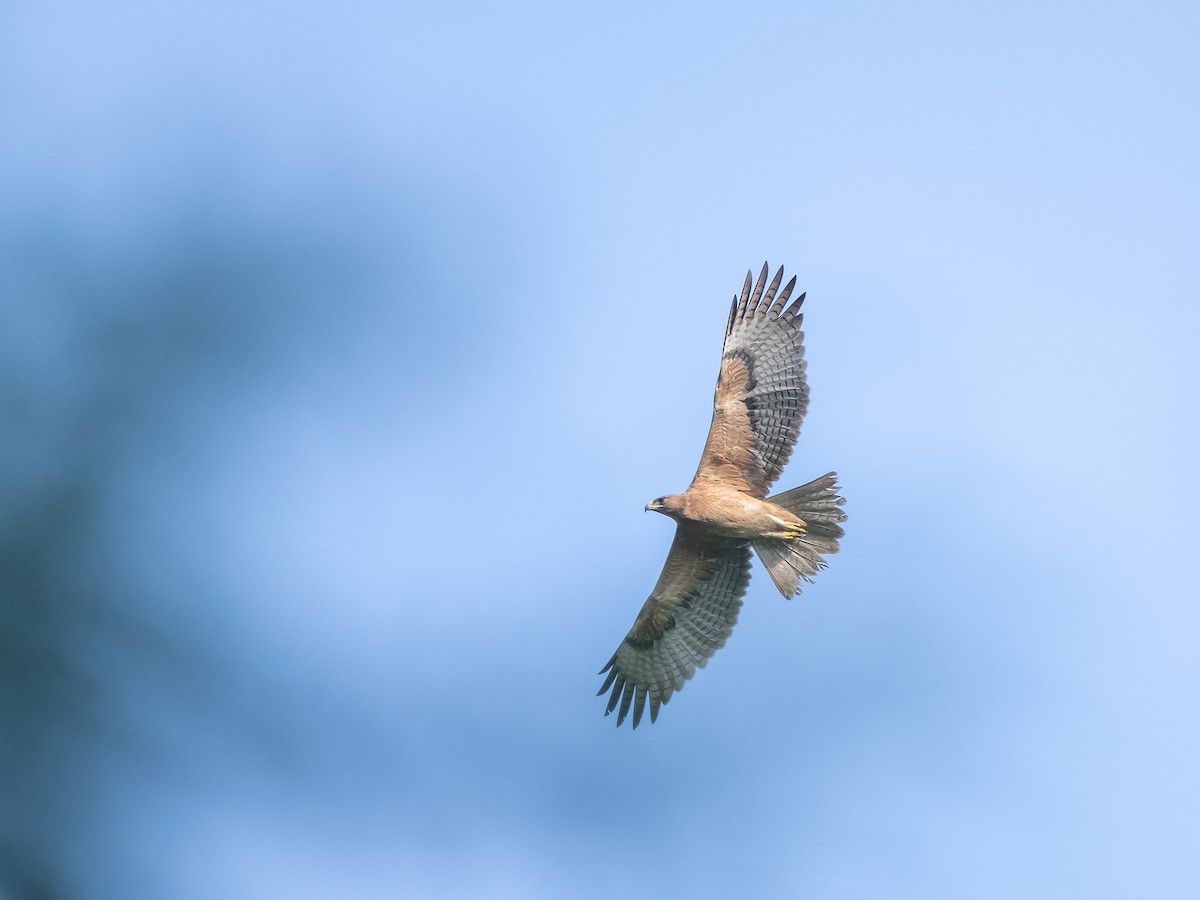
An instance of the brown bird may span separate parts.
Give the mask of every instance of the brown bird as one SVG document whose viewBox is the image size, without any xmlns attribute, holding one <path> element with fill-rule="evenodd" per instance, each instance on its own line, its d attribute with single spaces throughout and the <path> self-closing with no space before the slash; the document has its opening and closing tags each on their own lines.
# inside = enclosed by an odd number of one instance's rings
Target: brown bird
<svg viewBox="0 0 1200 900">
<path fill-rule="evenodd" d="M 765 263 L 755 285 L 748 271 L 740 296 L 735 296 L 729 316 L 714 401 L 713 419 L 698 470 L 685 493 L 661 496 L 644 507 L 675 519 L 678 528 L 660 578 L 621 645 L 599 674 L 608 673 L 598 696 L 611 689 L 605 714 L 618 710 L 618 727 L 632 708 L 635 729 L 649 699 L 651 723 L 661 707 L 723 646 L 735 624 L 750 577 L 750 547 L 756 551 L 779 591 L 789 600 L 826 565 L 823 556 L 837 552 L 845 516 L 834 471 L 805 485 L 770 497 L 766 494 L 791 456 L 808 403 L 801 309 L 805 293 L 788 305 L 796 280 L 794 276 L 778 294 L 783 267 L 763 292 L 769 266 Z"/>
</svg>

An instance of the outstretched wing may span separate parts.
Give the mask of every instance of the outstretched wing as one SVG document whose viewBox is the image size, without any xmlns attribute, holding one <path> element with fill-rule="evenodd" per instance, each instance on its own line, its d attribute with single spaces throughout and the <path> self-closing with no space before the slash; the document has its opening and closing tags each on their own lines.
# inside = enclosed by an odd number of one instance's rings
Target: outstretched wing
<svg viewBox="0 0 1200 900">
<path fill-rule="evenodd" d="M 608 673 L 598 696 L 612 689 L 605 715 L 618 708 L 618 727 L 632 708 L 634 729 L 640 721 L 649 697 L 651 722 L 655 721 L 660 708 L 725 642 L 735 624 L 749 580 L 750 552 L 747 542 L 717 537 L 688 524 L 680 524 L 659 580 L 627 636 L 600 674 Z"/>
<path fill-rule="evenodd" d="M 761 499 L 786 465 L 797 439 L 808 402 L 804 355 L 801 306 L 806 294 L 786 305 L 797 280 L 793 277 L 777 295 L 783 272 L 782 266 L 764 293 L 768 267 L 766 262 L 752 291 L 749 271 L 740 297 L 735 297 L 728 321 L 719 376 L 715 392 L 713 421 L 693 484 L 715 481 L 740 488 Z"/>
</svg>

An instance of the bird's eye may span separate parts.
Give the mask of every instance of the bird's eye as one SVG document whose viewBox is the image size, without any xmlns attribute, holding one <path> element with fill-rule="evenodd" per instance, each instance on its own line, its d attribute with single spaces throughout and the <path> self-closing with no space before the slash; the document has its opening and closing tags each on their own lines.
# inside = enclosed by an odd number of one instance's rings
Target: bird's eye
<svg viewBox="0 0 1200 900">
<path fill-rule="evenodd" d="M 664 497 L 659 497 L 654 501 L 656 505 L 657 504 L 661 505 L 664 503 L 665 499 Z"/>
</svg>

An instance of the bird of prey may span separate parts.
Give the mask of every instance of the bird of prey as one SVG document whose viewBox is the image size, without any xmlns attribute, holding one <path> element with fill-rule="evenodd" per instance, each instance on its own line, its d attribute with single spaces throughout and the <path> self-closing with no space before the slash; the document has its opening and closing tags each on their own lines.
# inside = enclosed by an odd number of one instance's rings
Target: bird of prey
<svg viewBox="0 0 1200 900">
<path fill-rule="evenodd" d="M 736 622 L 750 577 L 751 547 L 757 553 L 781 594 L 790 600 L 826 563 L 823 556 L 837 552 L 845 514 L 834 471 L 805 485 L 768 497 L 767 493 L 790 458 L 808 403 L 801 309 L 805 293 L 788 305 L 796 280 L 794 276 L 780 292 L 783 267 L 766 286 L 768 267 L 765 262 L 755 285 L 749 271 L 740 295 L 734 298 L 727 325 L 710 429 L 696 474 L 685 493 L 661 496 L 644 507 L 675 519 L 678 527 L 661 575 L 624 640 L 599 674 L 608 673 L 598 695 L 611 690 L 605 715 L 617 710 L 618 727 L 632 709 L 633 728 L 641 721 L 648 699 L 651 723 L 656 720 L 660 708 L 723 646 Z"/>
</svg>

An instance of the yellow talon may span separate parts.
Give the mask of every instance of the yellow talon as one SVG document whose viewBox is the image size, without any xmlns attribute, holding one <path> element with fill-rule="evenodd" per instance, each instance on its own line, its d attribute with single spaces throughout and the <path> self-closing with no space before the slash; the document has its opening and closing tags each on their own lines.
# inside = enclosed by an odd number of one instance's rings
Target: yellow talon
<svg viewBox="0 0 1200 900">
<path fill-rule="evenodd" d="M 801 522 L 789 522 L 783 523 L 782 529 L 778 536 L 783 539 L 792 540 L 796 539 L 806 534 L 806 523 Z"/>
</svg>

